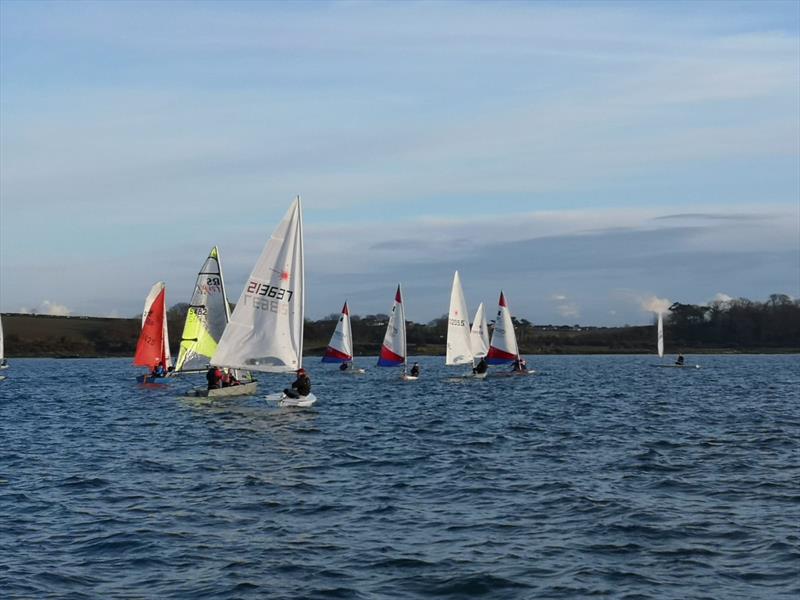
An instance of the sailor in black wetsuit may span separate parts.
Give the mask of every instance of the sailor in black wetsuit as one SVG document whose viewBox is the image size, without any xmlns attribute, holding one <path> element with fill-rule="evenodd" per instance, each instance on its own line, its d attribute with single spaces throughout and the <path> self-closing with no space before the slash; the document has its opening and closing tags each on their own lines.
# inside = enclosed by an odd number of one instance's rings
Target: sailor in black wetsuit
<svg viewBox="0 0 800 600">
<path fill-rule="evenodd" d="M 308 396 L 311 390 L 311 384 L 310 379 L 306 373 L 305 369 L 301 368 L 297 371 L 297 378 L 291 385 L 291 389 L 287 388 L 282 391 L 287 397 L 295 399 L 302 397 Z"/>
<path fill-rule="evenodd" d="M 473 374 L 481 374 L 486 373 L 488 369 L 488 365 L 484 357 L 481 357 L 479 362 L 477 364 L 473 369 Z"/>
</svg>

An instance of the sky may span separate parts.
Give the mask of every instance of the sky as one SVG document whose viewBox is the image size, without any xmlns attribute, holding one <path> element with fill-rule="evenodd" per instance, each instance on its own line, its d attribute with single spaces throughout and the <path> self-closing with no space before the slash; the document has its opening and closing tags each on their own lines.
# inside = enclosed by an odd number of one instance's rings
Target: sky
<svg viewBox="0 0 800 600">
<path fill-rule="evenodd" d="M 346 298 L 354 315 L 389 312 L 397 282 L 404 284 L 407 318 L 422 323 L 447 313 L 453 270 L 459 270 L 471 311 L 484 301 L 492 314 L 502 288 L 514 315 L 537 323 L 607 325 L 652 323 L 652 306 L 741 297 L 764 300 L 772 292 L 800 296 L 800 2 L 41 2 L 0 0 L 0 310 L 11 312 L 129 317 L 140 313 L 152 282 L 166 281 L 168 305 L 189 301 L 198 269 L 214 244 L 220 248 L 229 296 L 235 301 L 266 240 L 297 193 L 304 199 L 307 318 L 336 313 Z"/>
</svg>

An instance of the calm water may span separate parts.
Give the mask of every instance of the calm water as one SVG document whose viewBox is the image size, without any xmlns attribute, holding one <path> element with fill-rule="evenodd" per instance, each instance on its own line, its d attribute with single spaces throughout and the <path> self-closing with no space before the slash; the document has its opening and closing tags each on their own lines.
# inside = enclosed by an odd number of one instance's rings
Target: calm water
<svg viewBox="0 0 800 600">
<path fill-rule="evenodd" d="M 613 357 L 533 357 L 538 376 L 490 381 L 449 381 L 441 359 L 422 358 L 423 378 L 415 383 L 397 381 L 397 370 L 376 369 L 366 358 L 367 376 L 344 376 L 309 359 L 318 403 L 312 410 L 280 409 L 257 397 L 210 405 L 179 398 L 186 380 L 150 390 L 133 384 L 134 369 L 127 360 L 13 360 L 0 389 L 0 594 L 5 598 L 570 598 L 794 598 L 800 591 L 800 470 L 797 451 L 800 434 L 799 356 L 702 356 L 700 371 L 650 368 L 656 357 Z M 286 377 L 262 377 L 262 395 L 285 387 Z"/>
</svg>

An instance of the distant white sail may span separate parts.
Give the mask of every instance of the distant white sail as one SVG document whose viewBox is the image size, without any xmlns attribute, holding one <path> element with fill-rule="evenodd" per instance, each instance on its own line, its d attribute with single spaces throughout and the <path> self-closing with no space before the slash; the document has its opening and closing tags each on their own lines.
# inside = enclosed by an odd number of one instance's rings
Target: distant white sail
<svg viewBox="0 0 800 600">
<path fill-rule="evenodd" d="M 664 346 L 663 321 L 661 312 L 658 313 L 657 332 L 657 343 L 658 353 L 659 357 L 663 357 L 664 353 Z"/>
<path fill-rule="evenodd" d="M 213 365 L 269 372 L 292 372 L 302 367 L 304 295 L 303 239 L 301 203 L 298 195 L 266 244 L 247 282 L 211 361 Z"/>
<path fill-rule="evenodd" d="M 501 290 L 499 302 L 498 312 L 493 331 L 489 350 L 487 354 L 487 362 L 490 364 L 504 364 L 513 362 L 519 358 L 519 354 L 517 342 L 510 311 L 503 292 Z"/>
<path fill-rule="evenodd" d="M 347 302 L 345 302 L 338 322 L 327 348 L 322 358 L 322 362 L 335 363 L 353 362 L 353 345 L 351 324 Z"/>
<path fill-rule="evenodd" d="M 403 365 L 405 370 L 407 357 L 406 350 L 406 327 L 401 287 L 398 283 L 395 299 L 389 319 L 383 343 L 381 349 L 378 362 L 378 366 L 390 367 Z"/>
<path fill-rule="evenodd" d="M 486 356 L 489 348 L 489 339 L 488 328 L 486 320 L 484 304 L 480 303 L 476 313 L 475 318 L 470 333 L 470 341 L 472 353 L 475 358 L 481 358 Z"/>
<path fill-rule="evenodd" d="M 455 271 L 451 292 L 448 320 L 446 356 L 446 365 L 453 365 L 472 364 L 473 356 L 470 343 L 470 328 L 467 307 L 458 271 Z"/>
</svg>

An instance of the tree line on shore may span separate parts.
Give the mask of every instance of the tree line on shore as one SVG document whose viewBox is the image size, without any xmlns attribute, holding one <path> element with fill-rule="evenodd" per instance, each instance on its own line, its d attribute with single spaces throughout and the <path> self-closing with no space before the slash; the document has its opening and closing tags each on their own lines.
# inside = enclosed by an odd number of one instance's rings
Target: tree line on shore
<svg viewBox="0 0 800 600">
<path fill-rule="evenodd" d="M 701 305 L 674 303 L 665 314 L 665 337 L 667 352 L 762 351 L 800 351 L 800 301 L 783 294 L 772 294 L 764 303 L 741 298 Z M 3 316 L 6 335 L 6 355 L 11 356 L 133 356 L 142 318 L 120 319 L 84 317 L 51 317 L 11 313 Z M 535 325 L 526 319 L 513 318 L 521 354 L 596 353 L 653 353 L 655 346 L 655 326 L 604 327 Z M 444 315 L 427 323 L 407 322 L 408 354 L 444 354 L 448 317 Z M 356 355 L 376 355 L 383 340 L 388 314 L 351 315 Z M 318 320 L 306 320 L 304 346 L 308 354 L 322 354 L 340 315 L 332 314 Z M 172 305 L 167 313 L 172 353 L 177 354 L 187 303 Z"/>
</svg>

